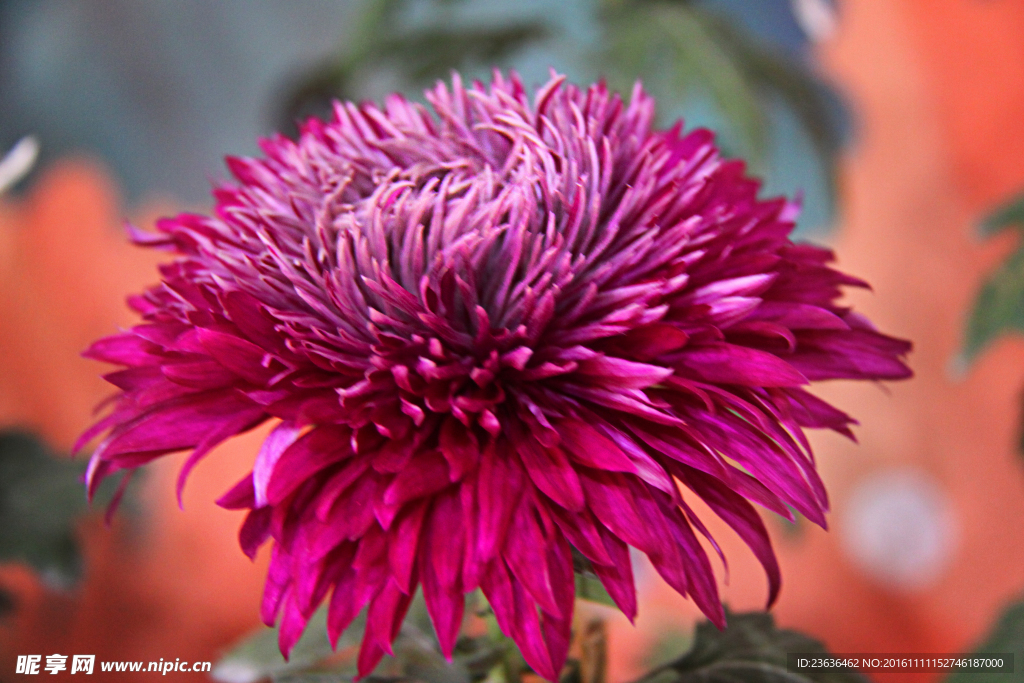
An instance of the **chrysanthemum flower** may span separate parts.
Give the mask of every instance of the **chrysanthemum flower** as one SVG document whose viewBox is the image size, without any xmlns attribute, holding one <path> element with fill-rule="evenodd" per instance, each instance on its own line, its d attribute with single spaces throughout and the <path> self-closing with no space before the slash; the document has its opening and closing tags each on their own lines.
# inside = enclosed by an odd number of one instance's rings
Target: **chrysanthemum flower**
<svg viewBox="0 0 1024 683">
<path fill-rule="evenodd" d="M 783 199 L 761 201 L 741 162 L 721 160 L 709 131 L 653 130 L 654 102 L 637 87 L 628 105 L 599 84 L 582 91 L 554 77 L 530 99 L 519 80 L 496 75 L 492 86 L 439 85 L 426 95 L 435 112 L 392 95 L 383 106 L 337 104 L 332 122 L 308 121 L 296 142 L 278 136 L 263 143 L 265 158 L 227 160 L 238 183 L 217 188 L 213 216 L 186 214 L 157 223 L 158 234 L 134 233 L 139 244 L 173 250 L 178 258 L 161 269 L 162 283 L 129 301 L 146 322 L 93 345 L 86 356 L 125 367 L 105 377 L 121 390 L 110 414 L 83 436 L 83 442 L 105 433 L 89 464 L 89 486 L 173 451 L 192 450 L 179 480 L 219 442 L 271 420 L 279 421 L 256 457 L 252 472 L 219 501 L 229 509 L 249 509 L 239 539 L 247 555 L 274 539 L 261 616 L 268 625 L 281 621 L 280 645 L 287 654 L 317 606 L 329 600 L 328 629 L 335 639 L 365 606 L 369 615 L 358 663 L 364 675 L 388 652 L 412 597 L 420 585 L 441 646 L 450 655 L 462 622 L 465 593 L 481 588 L 501 625 L 540 675 L 555 680 L 567 654 L 574 599 L 573 549 L 586 558 L 620 609 L 632 619 L 637 609 L 628 547 L 642 550 L 663 578 L 720 626 L 725 621 L 711 564 L 697 537 L 708 533 L 685 499 L 698 496 L 745 540 L 768 573 L 771 603 L 781 583 L 769 536 L 752 502 L 789 518 L 791 508 L 822 526 L 828 502 L 801 428 L 824 427 L 849 435 L 850 417 L 804 391 L 808 381 L 833 378 L 898 379 L 911 374 L 901 360 L 911 345 L 877 332 L 866 320 L 837 303 L 843 285 L 865 285 L 828 267 L 830 251 L 789 241 L 797 208 Z"/>
</svg>

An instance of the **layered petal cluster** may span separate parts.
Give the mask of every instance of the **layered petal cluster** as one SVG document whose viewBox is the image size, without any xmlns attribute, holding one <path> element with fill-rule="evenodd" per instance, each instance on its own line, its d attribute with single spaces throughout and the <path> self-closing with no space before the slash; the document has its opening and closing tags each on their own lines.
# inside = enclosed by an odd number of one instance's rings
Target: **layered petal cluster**
<svg viewBox="0 0 1024 683">
<path fill-rule="evenodd" d="M 802 428 L 825 427 L 848 435 L 851 418 L 804 390 L 812 379 L 904 379 L 909 343 L 883 335 L 839 302 L 841 287 L 865 284 L 830 268 L 830 251 L 789 241 L 797 208 L 783 199 L 761 201 L 741 162 L 722 160 L 708 131 L 653 130 L 654 102 L 637 87 L 628 104 L 599 84 L 582 91 L 555 77 L 530 97 L 518 79 L 496 74 L 492 84 L 438 86 L 426 94 L 433 111 L 393 95 L 383 105 L 338 103 L 331 122 L 310 120 L 296 142 L 280 137 L 263 141 L 264 158 L 227 160 L 236 182 L 217 188 L 215 213 L 163 219 L 156 233 L 134 233 L 138 243 L 175 252 L 158 285 L 129 301 L 145 322 L 91 346 L 87 356 L 123 367 L 105 377 L 121 390 L 109 414 L 83 436 L 83 443 L 103 435 L 89 465 L 89 486 L 173 451 L 192 450 L 180 479 L 218 443 L 269 420 L 277 421 L 248 475 L 220 501 L 227 508 L 249 510 L 239 537 L 247 555 L 274 540 L 261 615 L 267 624 L 281 623 L 281 648 L 288 652 L 318 605 L 329 602 L 329 634 L 335 639 L 362 609 L 369 611 L 358 667 L 365 675 L 389 649 L 413 595 L 421 587 L 443 651 L 451 654 L 463 617 L 465 592 L 481 588 L 502 627 L 538 673 L 554 681 L 567 655 L 574 598 L 573 559 L 585 559 L 627 617 L 637 612 L 628 546 L 644 552 L 664 579 L 719 625 L 725 623 L 712 567 L 697 537 L 708 533 L 686 502 L 699 497 L 745 540 L 767 571 L 773 601 L 781 580 L 768 536 L 753 503 L 788 517 L 792 509 L 823 526 L 828 502 Z"/>
</svg>

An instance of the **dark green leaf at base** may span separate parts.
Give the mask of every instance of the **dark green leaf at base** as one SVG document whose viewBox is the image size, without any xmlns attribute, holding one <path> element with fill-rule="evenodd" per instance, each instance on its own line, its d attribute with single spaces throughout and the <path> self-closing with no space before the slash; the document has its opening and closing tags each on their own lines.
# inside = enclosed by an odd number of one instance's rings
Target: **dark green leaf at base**
<svg viewBox="0 0 1024 683">
<path fill-rule="evenodd" d="M 817 670 L 809 673 L 790 672 L 787 668 L 787 654 L 796 652 L 826 654 L 826 650 L 822 643 L 796 631 L 776 628 L 771 615 L 766 613 L 728 614 L 728 628 L 721 632 L 708 621 L 697 626 L 692 647 L 685 655 L 652 671 L 635 683 L 867 683 L 868 679 L 856 671 L 844 669 Z"/>
<path fill-rule="evenodd" d="M 972 652 L 978 655 L 989 653 L 1015 653 L 1014 673 L 960 672 L 954 673 L 945 679 L 945 683 L 1024 683 L 1024 600 L 1011 605 L 1003 612 L 998 621 L 981 645 Z"/>
</svg>

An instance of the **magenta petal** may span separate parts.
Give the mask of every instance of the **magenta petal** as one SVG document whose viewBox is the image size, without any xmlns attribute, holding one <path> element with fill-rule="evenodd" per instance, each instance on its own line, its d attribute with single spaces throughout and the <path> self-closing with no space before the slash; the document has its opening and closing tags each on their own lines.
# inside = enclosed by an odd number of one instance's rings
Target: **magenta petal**
<svg viewBox="0 0 1024 683">
<path fill-rule="evenodd" d="M 586 423 L 578 420 L 563 420 L 556 426 L 562 442 L 575 460 L 584 465 L 597 469 L 611 471 L 635 473 L 636 469 L 629 457 L 611 440 Z"/>
<path fill-rule="evenodd" d="M 850 327 L 837 315 L 823 308 L 808 304 L 774 301 L 765 301 L 750 318 L 754 319 L 770 321 L 794 330 L 805 329 L 831 329 L 846 330 Z"/>
<path fill-rule="evenodd" d="M 367 624 L 364 642 L 370 641 L 390 655 L 394 654 L 390 644 L 397 636 L 403 620 L 411 602 L 412 596 L 404 592 L 393 581 L 389 581 L 371 602 L 367 617 Z"/>
<path fill-rule="evenodd" d="M 235 384 L 238 378 L 236 374 L 225 368 L 213 360 L 206 359 L 198 361 L 169 363 L 160 368 L 162 376 L 174 383 L 186 387 L 202 390 L 208 390 L 226 388 Z"/>
<path fill-rule="evenodd" d="M 257 506 L 267 505 L 267 488 L 275 466 L 277 462 L 286 449 L 292 445 L 300 436 L 302 429 L 290 422 L 285 421 L 276 426 L 267 437 L 261 447 L 253 467 L 252 478 L 255 496 L 255 502 Z"/>
<path fill-rule="evenodd" d="M 869 330 L 854 329 L 847 331 L 820 330 L 801 332 L 798 336 L 797 352 L 790 358 L 791 364 L 811 380 L 841 378 L 860 379 L 864 378 L 901 379 L 910 377 L 912 372 L 899 358 L 910 351 L 910 344 Z"/>
<path fill-rule="evenodd" d="M 632 622 L 637 616 L 637 601 L 631 560 L 627 545 L 606 530 L 602 528 L 605 547 L 611 561 L 606 564 L 593 564 L 594 570 L 612 599 L 627 618 Z"/>
<path fill-rule="evenodd" d="M 294 595 L 297 603 L 304 616 L 311 617 L 328 593 L 346 574 L 350 570 L 355 552 L 353 544 L 348 543 L 337 547 L 332 551 L 316 561 L 305 565 L 305 569 L 294 588 Z"/>
<path fill-rule="evenodd" d="M 579 363 L 577 372 L 582 375 L 588 375 L 601 378 L 606 378 L 622 388 L 635 389 L 645 388 L 658 383 L 673 373 L 672 369 L 603 355 Z"/>
<path fill-rule="evenodd" d="M 275 504 L 280 502 L 317 472 L 332 465 L 343 461 L 351 455 L 347 442 L 339 442 L 336 431 L 326 427 L 318 427 L 291 443 L 276 459 L 265 490 L 268 502 Z"/>
<path fill-rule="evenodd" d="M 626 339 L 618 343 L 617 347 L 629 352 L 641 360 L 653 360 L 664 354 L 677 350 L 685 345 L 689 339 L 689 335 L 672 325 L 664 323 L 656 323 L 635 329 L 626 335 Z"/>
<path fill-rule="evenodd" d="M 557 617 L 544 613 L 541 618 L 541 625 L 543 637 L 548 650 L 548 658 L 551 663 L 551 671 L 555 677 L 550 680 L 557 680 L 558 674 L 563 669 L 568 652 L 572 634 L 572 620 L 571 613 L 561 617 Z"/>
<path fill-rule="evenodd" d="M 439 441 L 440 450 L 449 464 L 451 481 L 458 481 L 477 466 L 480 455 L 480 448 L 478 442 L 471 432 L 455 419 L 449 418 L 443 424 L 440 432 Z"/>
<path fill-rule="evenodd" d="M 545 448 L 525 434 L 517 433 L 513 445 L 531 480 L 543 493 L 565 509 L 578 512 L 584 508 L 585 503 L 582 489 L 576 472 L 563 451 L 557 447 Z"/>
<path fill-rule="evenodd" d="M 807 384 L 807 378 L 792 364 L 770 353 L 742 346 L 720 343 L 685 350 L 672 358 L 673 367 L 684 376 L 691 377 L 707 382 L 751 386 L 791 386 Z"/>
<path fill-rule="evenodd" d="M 103 379 L 120 389 L 127 392 L 141 392 L 161 380 L 164 376 L 159 366 L 144 366 L 129 368 L 103 375 Z"/>
<path fill-rule="evenodd" d="M 218 431 L 227 422 L 244 424 L 255 420 L 263 412 L 245 398 L 230 390 L 190 395 L 156 405 L 138 417 L 116 428 L 102 450 L 106 458 L 126 453 L 160 451 L 167 452 L 195 447 L 210 435 Z M 239 420 L 239 414 L 244 414 L 248 419 Z"/>
<path fill-rule="evenodd" d="M 826 428 L 832 429 L 850 438 L 856 440 L 848 427 L 857 422 L 841 411 L 805 391 L 797 389 L 789 389 L 785 391 L 789 399 L 789 407 L 796 421 L 800 426 Z"/>
<path fill-rule="evenodd" d="M 258 386 L 265 386 L 279 370 L 267 366 L 265 359 L 266 353 L 258 346 L 237 336 L 200 328 L 198 332 L 199 340 L 210 355 L 220 364 L 251 384 Z"/>
<path fill-rule="evenodd" d="M 82 354 L 86 358 L 133 367 L 143 365 L 159 365 L 162 359 L 160 347 L 137 336 L 130 332 L 98 340 Z"/>
<path fill-rule="evenodd" d="M 557 673 L 554 669 L 540 626 L 540 620 L 535 606 L 529 599 L 525 591 L 509 575 L 502 560 L 495 560 L 491 565 L 481 586 L 494 612 L 500 628 L 514 639 L 527 663 L 540 675 L 550 681 L 557 680 Z"/>
<path fill-rule="evenodd" d="M 577 514 L 570 513 L 557 507 L 551 507 L 550 512 L 559 528 L 573 546 L 592 562 L 600 564 L 611 564 L 612 560 L 608 554 L 594 520 L 590 512 L 585 510 Z"/>
<path fill-rule="evenodd" d="M 452 590 L 445 590 L 438 581 L 427 569 L 423 569 L 423 584 L 425 600 L 438 640 L 443 655 L 450 661 L 460 629 L 462 624 L 465 600 L 460 586 Z"/>
<path fill-rule="evenodd" d="M 546 612 L 559 616 L 563 616 L 560 605 L 556 599 L 548 561 L 548 542 L 536 520 L 534 504 L 525 496 L 513 517 L 508 537 L 502 556 L 518 582 L 524 586 L 534 601 Z"/>
<path fill-rule="evenodd" d="M 275 322 L 267 315 L 258 299 L 249 294 L 239 291 L 231 291 L 226 293 L 223 299 L 225 311 L 233 323 L 237 326 L 247 339 L 255 343 L 267 351 L 281 355 L 286 354 L 286 348 L 279 335 L 275 330 Z"/>
<path fill-rule="evenodd" d="M 400 506 L 412 500 L 437 493 L 447 488 L 450 484 L 448 464 L 440 453 L 434 451 L 417 456 L 416 467 L 408 467 L 399 472 L 384 494 L 383 501 L 389 506 Z"/>
<path fill-rule="evenodd" d="M 227 439 L 240 433 L 246 432 L 264 421 L 267 417 L 259 407 L 250 407 L 246 410 L 240 411 L 219 425 L 204 437 L 202 441 L 196 445 L 194 450 L 182 466 L 178 477 L 176 490 L 179 506 L 182 506 L 182 495 L 187 478 L 194 466 L 214 448 Z"/>
<path fill-rule="evenodd" d="M 558 608 L 557 614 L 544 611 L 542 618 L 542 627 L 553 669 L 558 672 L 562 669 L 569 649 L 575 597 L 575 579 L 572 568 L 572 560 L 570 548 L 563 538 L 556 536 L 548 545 L 547 559 L 553 590 Z"/>
<path fill-rule="evenodd" d="M 432 511 L 426 541 L 428 548 L 421 555 L 420 571 L 426 605 L 437 634 L 442 653 L 450 659 L 462 624 L 464 601 L 461 579 L 462 557 L 464 543 L 461 530 L 463 522 L 458 498 L 453 495 L 444 495 L 437 500 Z"/>
<path fill-rule="evenodd" d="M 255 507 L 255 493 L 251 474 L 247 474 L 227 492 L 220 497 L 216 502 L 220 506 L 226 509 L 232 510 L 252 508 Z"/>
<path fill-rule="evenodd" d="M 507 456 L 511 455 L 504 449 L 499 452 L 489 449 L 483 454 L 477 480 L 479 511 L 479 532 L 477 538 L 477 551 L 481 562 L 486 562 L 493 558 L 504 544 L 509 523 L 517 500 L 507 492 L 516 492 L 522 490 L 525 477 L 518 465 Z"/>
<path fill-rule="evenodd" d="M 641 515 L 648 522 L 651 538 L 656 542 L 646 551 L 652 564 L 665 581 L 679 593 L 685 595 L 696 590 L 695 583 L 700 577 L 695 578 L 694 574 L 703 570 L 702 561 L 710 573 L 710 566 L 702 548 L 700 557 L 688 556 L 687 550 L 692 551 L 693 547 L 687 547 L 673 541 L 677 531 L 674 527 L 680 523 L 687 524 L 680 511 L 669 498 L 657 495 L 640 482 L 632 486 L 634 500 Z M 713 573 L 710 577 L 712 587 L 715 587 Z"/>
<path fill-rule="evenodd" d="M 357 667 L 358 675 L 354 680 L 358 680 L 370 674 L 374 670 L 386 653 L 384 649 L 374 641 L 369 639 L 363 639 L 357 661 Z"/>
<path fill-rule="evenodd" d="M 336 645 L 339 637 L 347 628 L 371 598 L 369 587 L 366 583 L 360 581 L 355 570 L 348 570 L 336 584 L 328 607 L 328 634 L 332 644 Z"/>
<path fill-rule="evenodd" d="M 239 531 L 239 545 L 250 560 L 255 560 L 255 556 L 258 549 L 268 538 L 269 534 L 272 509 L 265 507 L 252 510 L 246 517 Z"/>
<path fill-rule="evenodd" d="M 481 588 L 490 606 L 494 612 L 495 618 L 502 632 L 506 634 L 512 634 L 514 629 L 516 606 L 512 590 L 512 581 L 503 560 L 497 559 L 490 563 L 481 583 Z"/>
<path fill-rule="evenodd" d="M 279 629 L 278 640 L 280 649 L 283 655 L 288 658 L 295 644 L 301 636 L 308 621 L 307 617 L 303 616 L 290 595 L 284 603 L 283 615 Z"/>
<path fill-rule="evenodd" d="M 525 590 L 513 581 L 512 586 L 516 609 L 514 627 L 511 634 L 519 646 L 526 662 L 542 677 L 550 681 L 555 681 L 558 677 L 558 673 L 552 660 L 542 628 L 537 610 Z"/>
<path fill-rule="evenodd" d="M 478 490 L 475 475 L 470 479 L 465 481 L 459 489 L 459 496 L 463 519 L 469 521 L 463 525 L 464 542 L 463 549 L 463 559 L 461 571 L 461 580 L 464 591 L 469 592 L 477 589 L 485 568 L 485 563 L 480 557 L 477 536 L 479 532 L 478 527 L 474 522 L 479 518 L 479 507 L 477 503 L 476 496 Z"/>
<path fill-rule="evenodd" d="M 323 522 L 327 521 L 332 510 L 348 491 L 352 485 L 361 480 L 369 468 L 369 462 L 357 460 L 349 460 L 336 470 L 320 490 L 319 499 L 315 510 L 316 518 Z"/>
<path fill-rule="evenodd" d="M 271 557 L 261 605 L 261 619 L 268 626 L 273 626 L 286 591 L 291 582 L 291 557 L 281 550 L 280 546 L 275 545 Z"/>
<path fill-rule="evenodd" d="M 724 610 L 720 601 L 714 574 L 706 554 L 681 512 L 677 509 L 671 519 L 671 528 L 682 552 L 687 556 L 691 563 L 687 572 L 690 595 L 701 610 L 719 629 L 724 629 L 726 624 Z"/>
<path fill-rule="evenodd" d="M 652 541 L 648 534 L 648 524 L 641 516 L 636 506 L 627 475 L 614 474 L 595 470 L 582 473 L 581 479 L 587 494 L 587 500 L 596 518 L 614 534 L 629 544 L 646 552 L 655 549 L 660 543 Z"/>
<path fill-rule="evenodd" d="M 413 586 L 413 574 L 422 527 L 428 503 L 424 501 L 410 507 L 396 523 L 392 525 L 389 531 L 389 543 L 388 547 L 389 561 L 393 578 L 404 592 L 411 593 Z"/>
<path fill-rule="evenodd" d="M 768 533 L 761 518 L 749 503 L 718 480 L 704 473 L 693 471 L 687 476 L 686 483 L 720 517 L 735 530 L 740 537 L 752 550 L 766 572 L 769 584 L 769 596 L 767 602 L 769 609 L 776 599 L 781 585 L 781 574 Z"/>
<path fill-rule="evenodd" d="M 370 472 L 365 475 L 357 479 L 353 486 L 340 495 L 325 520 L 324 538 L 333 543 L 343 540 L 357 540 L 364 536 L 369 530 L 377 525 L 374 502 L 378 500 L 385 483 Z"/>
</svg>

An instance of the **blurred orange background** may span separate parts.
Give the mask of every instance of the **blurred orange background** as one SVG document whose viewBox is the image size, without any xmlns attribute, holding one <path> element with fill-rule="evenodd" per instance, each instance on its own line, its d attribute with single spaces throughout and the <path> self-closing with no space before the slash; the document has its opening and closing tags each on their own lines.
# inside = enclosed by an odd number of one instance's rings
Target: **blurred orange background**
<svg viewBox="0 0 1024 683">
<path fill-rule="evenodd" d="M 831 435 L 814 435 L 817 455 L 833 501 L 832 531 L 770 521 L 785 583 L 774 613 L 778 623 L 814 634 L 836 652 L 965 652 L 977 643 L 1005 603 L 1024 592 L 1024 461 L 1015 450 L 1024 376 L 1024 342 L 1005 337 L 959 375 L 953 368 L 968 311 L 982 280 L 1012 250 L 1014 235 L 982 243 L 975 228 L 981 216 L 1024 186 L 1024 4 L 1015 0 L 848 0 L 836 33 L 817 47 L 823 70 L 846 96 L 854 112 L 857 132 L 841 163 L 841 221 L 830 239 L 842 269 L 871 281 L 875 292 L 850 295 L 855 306 L 888 333 L 913 340 L 914 380 L 885 387 L 839 383 L 819 387 L 819 393 L 859 419 L 858 446 Z M 256 624 L 266 553 L 250 564 L 234 541 L 240 514 L 219 509 L 212 501 L 249 469 L 261 436 L 256 433 L 223 446 L 195 470 L 179 511 L 172 486 L 181 457 L 167 458 L 150 468 L 139 493 L 143 510 L 136 521 L 117 518 L 111 528 L 92 518 L 80 528 L 86 562 L 85 580 L 74 593 L 53 592 L 22 567 L 0 567 L 0 581 L 16 590 L 20 610 L 1 627 L 0 672 L 12 671 L 15 653 L 89 652 L 104 660 L 212 660 Z M 68 158 L 46 166 L 25 198 L 0 200 L 0 426 L 28 426 L 65 451 L 88 423 L 94 405 L 108 394 L 100 366 L 77 355 L 93 340 L 133 322 L 123 297 L 154 281 L 157 255 L 128 246 L 120 228 L 125 217 L 143 223 L 182 207 L 171 199 L 124 207 L 110 175 L 97 160 Z M 899 587 L 861 568 L 844 548 L 844 515 L 859 484 L 879 473 L 909 469 L 930 479 L 950 506 L 949 558 L 924 585 Z M 666 631 L 689 628 L 698 611 L 656 579 L 641 571 L 642 603 L 636 628 L 610 614 L 611 682 L 640 674 L 638 654 Z M 763 607 L 766 583 L 750 551 L 720 524 L 710 526 L 730 561 L 730 580 L 723 593 L 733 610 Z M 937 680 L 936 674 L 888 674 L 879 680 Z M 144 680 L 146 675 L 117 674 L 118 681 Z"/>
</svg>

